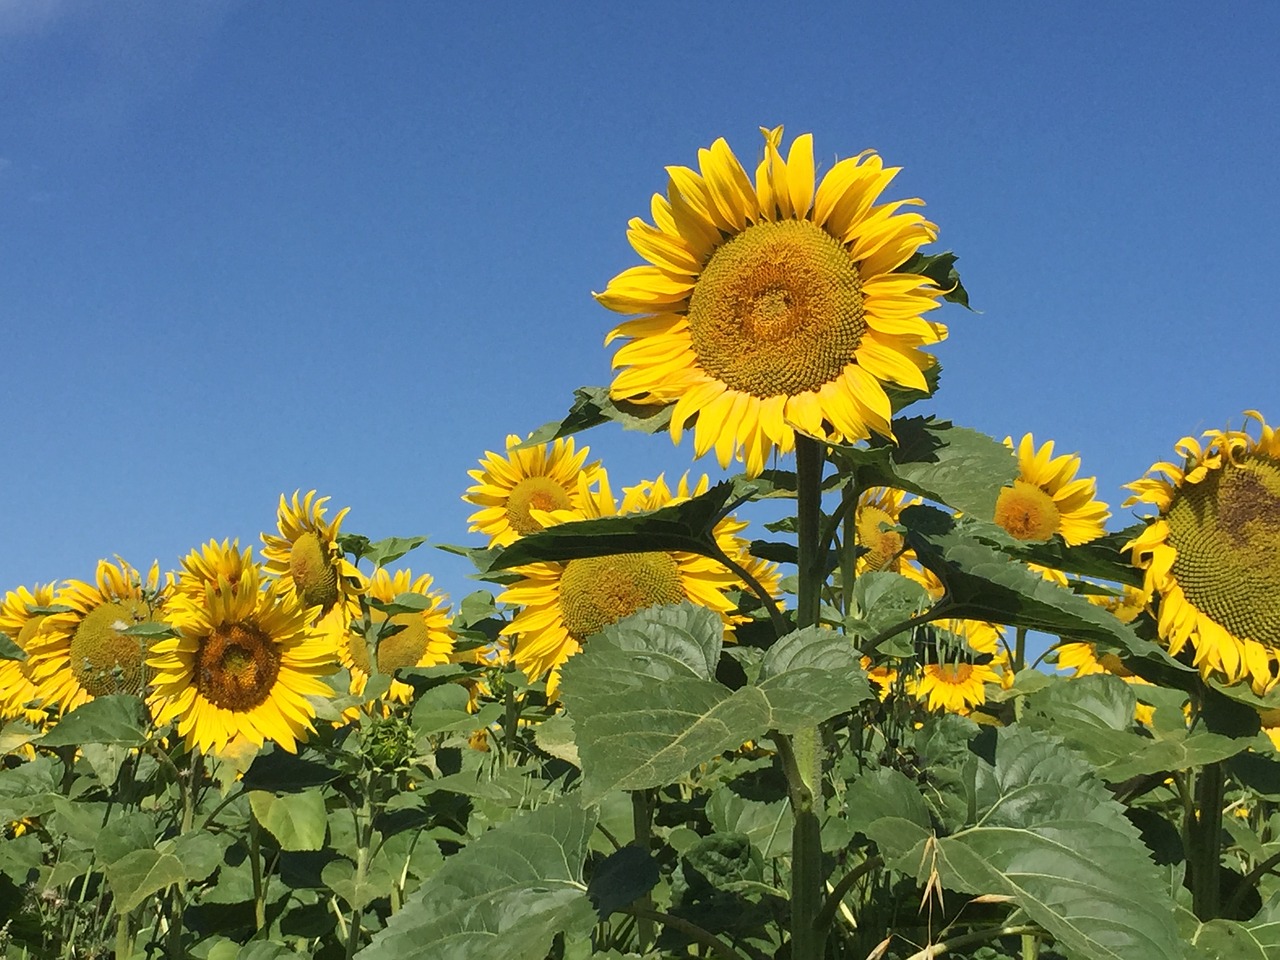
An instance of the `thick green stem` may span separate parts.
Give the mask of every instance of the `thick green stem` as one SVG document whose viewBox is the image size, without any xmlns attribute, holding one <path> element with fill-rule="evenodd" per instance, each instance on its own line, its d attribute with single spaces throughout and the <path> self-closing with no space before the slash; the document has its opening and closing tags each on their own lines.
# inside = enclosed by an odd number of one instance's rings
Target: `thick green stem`
<svg viewBox="0 0 1280 960">
<path fill-rule="evenodd" d="M 853 592 L 857 576 L 856 569 L 858 540 L 857 533 L 857 507 L 859 494 L 853 479 L 849 479 L 844 486 L 841 510 L 843 531 L 840 543 L 841 612 L 844 617 L 850 616 L 852 604 Z"/>
<path fill-rule="evenodd" d="M 1192 888 L 1193 910 L 1202 923 L 1217 918 L 1221 911 L 1220 870 L 1222 829 L 1221 822 L 1225 788 L 1225 770 L 1222 762 L 1209 764 L 1202 768 L 1196 786 L 1195 818 L 1188 831 L 1192 844 L 1189 859 L 1192 870 Z"/>
<path fill-rule="evenodd" d="M 818 810 L 821 798 L 821 738 L 818 726 L 796 732 L 793 739 L 777 737 L 779 752 L 788 781 L 793 818 L 791 896 L 791 960 L 822 960 L 828 927 L 819 928 L 817 921 L 821 913 L 825 891 Z M 797 627 L 801 629 L 819 624 L 825 571 L 823 561 L 825 549 L 821 533 L 821 484 L 826 452 L 818 441 L 798 435 L 796 442 L 797 472 L 797 532 L 798 578 Z"/>
<path fill-rule="evenodd" d="M 651 847 L 651 824 L 652 808 L 649 791 L 645 790 L 631 791 L 634 845 L 648 853 Z M 649 950 L 655 942 L 657 933 L 654 919 L 650 915 L 656 907 L 651 894 L 647 892 L 634 902 L 633 906 L 636 910 L 637 932 L 639 940 L 639 952 L 643 953 Z"/>
<path fill-rule="evenodd" d="M 1012 666 L 1013 672 L 1016 674 L 1024 669 L 1026 665 L 1026 649 L 1027 629 L 1022 627 L 1016 628 L 1015 641 L 1015 647 Z"/>
<path fill-rule="evenodd" d="M 255 816 L 251 815 L 248 822 L 249 840 L 249 855 L 254 898 L 254 907 L 255 921 L 258 931 L 264 931 L 266 926 L 265 911 L 265 902 L 260 843 L 260 827 Z"/>
</svg>

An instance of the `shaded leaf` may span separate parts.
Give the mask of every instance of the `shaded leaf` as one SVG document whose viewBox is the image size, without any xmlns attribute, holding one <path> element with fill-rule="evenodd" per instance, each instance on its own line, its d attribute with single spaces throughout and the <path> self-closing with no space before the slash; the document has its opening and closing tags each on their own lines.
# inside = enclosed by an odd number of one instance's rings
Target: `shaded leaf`
<svg viewBox="0 0 1280 960">
<path fill-rule="evenodd" d="M 844 798 L 845 818 L 854 831 L 872 835 L 868 828 L 877 821 L 886 818 L 903 819 L 927 831 L 932 824 L 928 808 L 916 784 L 899 771 L 887 767 L 866 772 L 851 783 Z"/>
<path fill-rule="evenodd" d="M 445 683 L 426 690 L 415 703 L 411 717 L 412 726 L 418 735 L 427 735 L 464 727 L 477 729 L 485 725 L 467 711 L 468 693 L 460 684 Z"/>
<path fill-rule="evenodd" d="M 134 851 L 107 865 L 105 874 L 116 901 L 115 905 L 118 912 L 126 913 L 141 903 L 149 896 L 167 888 L 171 884 L 184 882 L 187 878 L 181 859 L 173 854 L 149 848 Z"/>
<path fill-rule="evenodd" d="M 39 742 L 44 747 L 77 746 L 87 743 L 105 743 L 136 747 L 144 744 L 149 740 L 147 732 L 150 725 L 143 703 L 139 698 L 125 694 L 98 697 L 78 707 L 61 718 L 50 732 L 44 735 Z"/>
<path fill-rule="evenodd" d="M 627 906 L 654 888 L 660 877 L 658 865 L 649 852 L 635 845 L 628 845 L 620 848 L 595 866 L 587 889 L 587 893 L 601 920 L 607 919 L 610 914 Z"/>
<path fill-rule="evenodd" d="M 296 793 L 276 794 L 260 790 L 249 791 L 249 800 L 252 811 L 259 824 L 275 838 L 283 851 L 313 851 L 322 849 L 326 833 L 327 818 L 323 796 L 319 789 L 311 788 Z"/>
<path fill-rule="evenodd" d="M 571 804 L 557 803 L 523 814 L 484 834 L 446 862 L 389 921 L 368 946 L 356 955 L 363 960 L 469 960 L 478 956 L 491 960 L 543 960 L 556 934 L 563 931 L 567 940 L 586 936 L 597 919 L 582 879 L 582 867 L 595 821 L 594 814 Z"/>
<path fill-rule="evenodd" d="M 8 634 L 0 632 L 0 660 L 17 660 L 21 661 L 26 659 L 26 654 Z"/>
<path fill-rule="evenodd" d="M 949 250 L 935 254 L 924 254 L 917 251 L 894 271 L 898 273 L 913 273 L 922 275 L 933 281 L 943 292 L 944 299 L 971 310 L 967 292 L 961 282 L 959 274 L 955 266 L 958 256 Z"/>
</svg>

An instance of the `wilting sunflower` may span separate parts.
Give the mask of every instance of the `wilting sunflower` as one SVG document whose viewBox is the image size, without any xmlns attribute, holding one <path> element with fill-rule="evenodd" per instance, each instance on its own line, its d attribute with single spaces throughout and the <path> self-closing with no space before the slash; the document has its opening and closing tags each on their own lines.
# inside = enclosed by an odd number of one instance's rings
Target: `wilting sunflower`
<svg viewBox="0 0 1280 960">
<path fill-rule="evenodd" d="M 29 653 L 32 641 L 47 615 L 33 612 L 52 605 L 55 597 L 54 584 L 36 585 L 34 591 L 23 586 L 6 593 L 0 604 L 0 631 L 10 638 L 23 651 Z M 41 727 L 47 718 L 45 711 L 39 707 L 43 698 L 31 674 L 30 660 L 6 660 L 0 660 L 0 718 L 19 718 L 34 726 Z"/>
<path fill-rule="evenodd" d="M 333 691 L 320 677 L 333 671 L 336 655 L 323 636 L 309 625 L 309 611 L 276 581 L 263 586 L 257 568 L 250 566 L 235 586 L 224 580 L 206 586 L 202 603 L 176 605 L 172 619 L 179 636 L 154 643 L 147 661 L 154 673 L 151 707 L 158 723 L 176 722 L 179 735 L 208 755 L 237 749 L 246 741 L 259 748 L 268 739 L 291 752 L 313 727 L 315 709 L 307 697 L 332 697 Z"/>
<path fill-rule="evenodd" d="M 994 520 L 1016 539 L 1032 541 L 1046 540 L 1058 533 L 1069 546 L 1085 543 L 1103 535 L 1105 522 L 1110 515 L 1106 504 L 1096 500 L 1097 486 L 1095 477 L 1075 479 L 1082 463 L 1080 457 L 1073 455 L 1053 456 L 1054 442 L 1048 441 L 1036 448 L 1032 434 L 1025 434 L 1017 446 L 1019 475 L 1010 486 L 1000 490 Z M 1012 438 L 1006 437 L 1005 445 L 1013 449 Z"/>
<path fill-rule="evenodd" d="M 988 664 L 950 661 L 941 663 L 929 663 L 921 666 L 919 674 L 908 681 L 909 691 L 931 711 L 943 711 L 966 715 L 971 712 L 972 708 L 985 702 L 985 683 L 1002 684 L 1002 677 Z"/>
<path fill-rule="evenodd" d="M 481 469 L 467 472 L 477 482 L 466 490 L 463 500 L 483 508 L 469 516 L 470 530 L 489 536 L 489 546 L 507 546 L 517 538 L 541 530 L 542 526 L 531 514 L 531 510 L 550 511 L 583 508 L 579 488 L 579 476 L 585 477 L 587 487 L 595 485 L 600 469 L 599 462 L 585 463 L 590 448 L 585 446 L 575 451 L 574 439 L 569 438 L 519 449 L 521 441 L 517 435 L 508 435 L 506 442 L 507 457 L 488 451 L 480 462 Z"/>
<path fill-rule="evenodd" d="M 1136 494 L 1125 503 L 1150 503 L 1158 510 L 1142 534 L 1128 544 L 1133 564 L 1145 572 L 1144 587 L 1152 601 L 1160 635 L 1174 656 L 1190 645 L 1193 661 L 1205 676 L 1216 676 L 1229 684 L 1247 679 L 1259 694 L 1275 684 L 1277 652 L 1280 647 L 1280 438 L 1255 410 L 1245 415 L 1259 424 L 1261 436 L 1255 440 L 1245 431 L 1211 431 L 1204 434 L 1205 444 L 1186 436 L 1174 446 L 1184 464 L 1156 463 L 1144 478 L 1127 486 Z"/>
<path fill-rule="evenodd" d="M 121 693 L 143 695 L 147 680 L 145 637 L 125 633 L 128 628 L 144 622 L 161 620 L 169 590 L 161 587 L 159 567 L 153 564 L 144 583 L 136 569 L 117 557 L 118 564 L 103 560 L 98 563 L 95 584 L 69 579 L 55 595 L 54 603 L 70 609 L 46 616 L 30 640 L 28 674 L 40 689 L 42 701 L 55 706 L 59 713 L 67 712 L 98 696 Z"/>
<path fill-rule="evenodd" d="M 835 163 L 816 187 L 811 134 L 796 137 L 784 161 L 780 151 L 782 127 L 764 132 L 765 153 L 752 181 L 723 138 L 699 152 L 700 171 L 670 166 L 667 193 L 652 199 L 654 226 L 634 217 L 627 238 L 649 265 L 626 269 L 596 299 L 610 310 L 640 317 L 620 324 L 606 338 L 628 340 L 614 355 L 613 398 L 648 404 L 675 404 L 670 427 L 677 441 L 693 416 L 695 456 L 714 449 L 722 467 L 741 454 L 751 475 L 759 474 L 773 449 L 785 454 L 793 448 L 796 431 L 845 443 L 892 434 L 886 383 L 927 392 L 923 372 L 934 360 L 919 348 L 945 339 L 946 327 L 923 319 L 944 292 L 923 275 L 894 272 L 936 236 L 936 228 L 917 212 L 899 213 L 901 207 L 922 204 L 916 198 L 877 205 L 879 195 L 897 173 L 871 151 Z"/>
<path fill-rule="evenodd" d="M 358 594 L 362 586 L 362 578 L 356 567 L 347 560 L 337 541 L 341 524 L 350 508 L 342 508 L 332 520 L 325 520 L 325 505 L 329 497 L 315 498 L 316 490 L 311 490 L 300 503 L 297 490 L 289 503 L 281 494 L 278 512 L 278 536 L 262 534 L 265 573 L 278 579 L 286 591 L 295 594 L 303 608 L 319 607 L 325 614 L 338 603 Z"/>
<path fill-rule="evenodd" d="M 391 573 L 379 567 L 368 583 L 368 595 L 371 599 L 389 603 L 401 594 L 410 593 L 430 600 L 430 606 L 424 610 L 391 615 L 390 620 L 398 631 L 379 640 L 377 647 L 378 668 L 381 673 L 392 674 L 400 668 L 433 666 L 450 662 L 456 637 L 450 629 L 451 618 L 445 595 L 432 590 L 433 578 L 425 573 L 415 579 L 409 569 Z M 355 695 L 363 694 L 369 680 L 371 663 L 366 639 L 347 628 L 342 633 L 338 647 L 340 662 L 351 674 L 350 692 Z M 393 678 L 386 698 L 407 704 L 413 696 L 413 686 Z M 376 609 L 372 615 L 375 625 L 383 618 Z"/>
<path fill-rule="evenodd" d="M 536 680 L 550 673 L 547 696 L 555 696 L 559 666 L 580 649 L 583 641 L 625 617 L 650 606 L 676 604 L 686 600 L 718 612 L 728 627 L 742 620 L 729 593 L 744 586 L 739 578 L 720 563 L 699 555 L 677 551 L 656 551 L 532 564 L 517 569 L 522 579 L 505 590 L 496 600 L 523 608 L 502 633 L 516 638 L 513 659 L 529 678 Z M 662 478 L 624 490 L 623 510 L 619 510 L 603 470 L 598 491 L 588 496 L 585 511 L 542 514 L 539 519 L 551 523 L 653 510 L 704 493 L 710 483 L 705 477 L 692 489 L 685 476 L 673 493 Z M 746 524 L 727 516 L 714 529 L 715 540 L 726 555 L 742 566 L 770 593 L 777 592 L 777 569 L 747 556 L 747 542 L 737 535 Z"/>
</svg>

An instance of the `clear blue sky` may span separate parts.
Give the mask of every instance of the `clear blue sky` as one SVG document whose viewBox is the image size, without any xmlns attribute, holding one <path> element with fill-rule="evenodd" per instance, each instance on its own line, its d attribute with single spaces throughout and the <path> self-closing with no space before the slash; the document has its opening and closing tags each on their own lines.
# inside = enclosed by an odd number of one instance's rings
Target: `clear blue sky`
<svg viewBox="0 0 1280 960">
<path fill-rule="evenodd" d="M 1001 437 L 1030 430 L 1082 455 L 1124 524 L 1120 490 L 1187 433 L 1238 423 L 1249 406 L 1280 421 L 1276 291 L 1280 214 L 1280 5 L 943 3 L 736 4 L 469 4 L 0 0 L 0 452 L 0 588 L 91 575 L 98 557 L 174 567 L 186 550 L 215 536 L 252 542 L 273 525 L 278 494 L 313 487 L 352 509 L 344 530 L 479 544 L 466 530 L 465 476 L 484 450 L 564 414 L 576 385 L 607 382 L 609 355 L 600 341 L 617 318 L 590 299 L 619 270 L 640 262 L 625 241 L 625 225 L 665 183 L 664 164 L 694 164 L 697 149 L 724 135 L 743 160 L 755 163 L 761 124 L 813 132 L 820 161 L 873 148 L 904 169 L 889 195 L 924 197 L 981 314 L 950 307 L 934 315 L 951 325 L 936 413 Z M 605 427 L 584 435 L 619 486 L 691 465 L 689 446 Z M 473 588 L 465 562 L 426 548 L 409 558 L 457 597 Z"/>
</svg>

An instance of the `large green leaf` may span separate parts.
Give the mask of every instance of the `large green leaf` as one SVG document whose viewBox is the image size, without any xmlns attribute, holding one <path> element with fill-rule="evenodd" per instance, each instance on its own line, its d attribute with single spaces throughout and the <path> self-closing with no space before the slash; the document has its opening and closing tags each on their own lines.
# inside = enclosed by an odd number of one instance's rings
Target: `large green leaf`
<svg viewBox="0 0 1280 960">
<path fill-rule="evenodd" d="M 608 387 L 590 386 L 575 389 L 575 401 L 565 418 L 545 424 L 534 431 L 521 446 L 525 447 L 550 441 L 577 433 L 610 421 L 619 422 L 624 428 L 652 434 L 669 426 L 673 404 L 642 405 L 626 401 L 611 400 Z"/>
<path fill-rule="evenodd" d="M 1134 731 L 1135 690 L 1118 677 L 1097 675 L 1076 679 L 1057 678 L 1028 697 L 1020 722 L 1030 728 L 1044 730 L 1062 739 L 1093 763 L 1099 777 L 1115 784 L 1138 775 L 1183 770 L 1226 759 L 1267 743 L 1255 737 L 1230 737 L 1200 729 L 1190 733 L 1184 727 L 1156 728 L 1153 735 Z"/>
<path fill-rule="evenodd" d="M 871 693 L 848 638 L 816 628 L 787 635 L 766 654 L 759 684 L 732 689 L 711 679 L 720 652 L 722 627 L 716 614 L 689 604 L 641 611 L 587 641 L 583 650 L 563 667 L 561 695 L 573 723 L 584 774 L 583 799 L 593 803 L 613 789 L 640 789 L 674 783 L 693 767 L 773 729 L 786 731 L 813 725 L 845 711 Z"/>
<path fill-rule="evenodd" d="M 358 955 L 362 960 L 475 960 L 544 960 L 555 934 L 562 931 L 570 939 L 588 936 L 597 916 L 587 895 L 581 872 L 596 814 L 568 803 L 556 803 L 519 816 L 486 833 L 446 861 Z"/>
<path fill-rule="evenodd" d="M 724 507 L 733 491 L 732 483 L 721 482 L 699 496 L 652 512 L 561 523 L 517 540 L 492 559 L 488 570 L 503 570 L 536 562 L 562 562 L 581 558 L 653 551 L 684 551 L 703 554 L 717 549 L 712 532 L 715 525 L 722 518 Z"/>
<path fill-rule="evenodd" d="M 145 744 L 148 739 L 147 729 L 149 724 L 142 701 L 135 696 L 120 694 L 99 697 L 78 707 L 60 719 L 51 731 L 41 738 L 39 744 L 46 747 L 77 746 L 87 743 L 107 743 L 135 747 Z"/>
<path fill-rule="evenodd" d="M 313 851 L 321 849 L 324 843 L 327 824 L 327 816 L 322 792 L 315 787 L 294 793 L 277 794 L 260 790 L 249 791 L 249 801 L 253 814 L 259 824 L 275 838 L 283 851 Z"/>
<path fill-rule="evenodd" d="M 899 520 L 906 529 L 906 538 L 922 564 L 937 575 L 946 588 L 948 617 L 989 621 L 1037 630 L 1074 639 L 1096 641 L 1182 672 L 1193 670 L 1170 657 L 1160 646 L 1140 638 L 1131 627 L 1082 596 L 1048 581 L 990 542 L 1003 536 L 992 524 L 955 518 L 933 507 L 915 505 L 903 511 Z"/>
<path fill-rule="evenodd" d="M 970 893 L 1010 897 L 1032 920 L 1046 929 L 1068 956 L 1088 960 L 1174 960 L 1184 955 L 1173 920 L 1174 905 L 1135 828 L 1085 761 L 1064 750 L 1063 742 L 1038 731 L 1007 729 L 999 731 L 994 769 L 983 764 L 977 794 L 982 800 L 973 823 L 949 836 L 917 842 L 911 851 L 889 850 L 898 865 L 917 865 L 920 882 L 935 872 L 946 887 Z M 886 842 L 883 832 L 875 839 Z"/>
<path fill-rule="evenodd" d="M 893 427 L 897 443 L 876 440 L 869 448 L 840 448 L 837 458 L 847 469 L 854 470 L 858 487 L 885 486 L 915 494 L 976 516 L 993 516 L 1000 488 L 1012 483 L 1018 471 L 1013 452 L 998 441 L 976 431 L 932 418 L 915 417 L 894 420 Z"/>
</svg>

